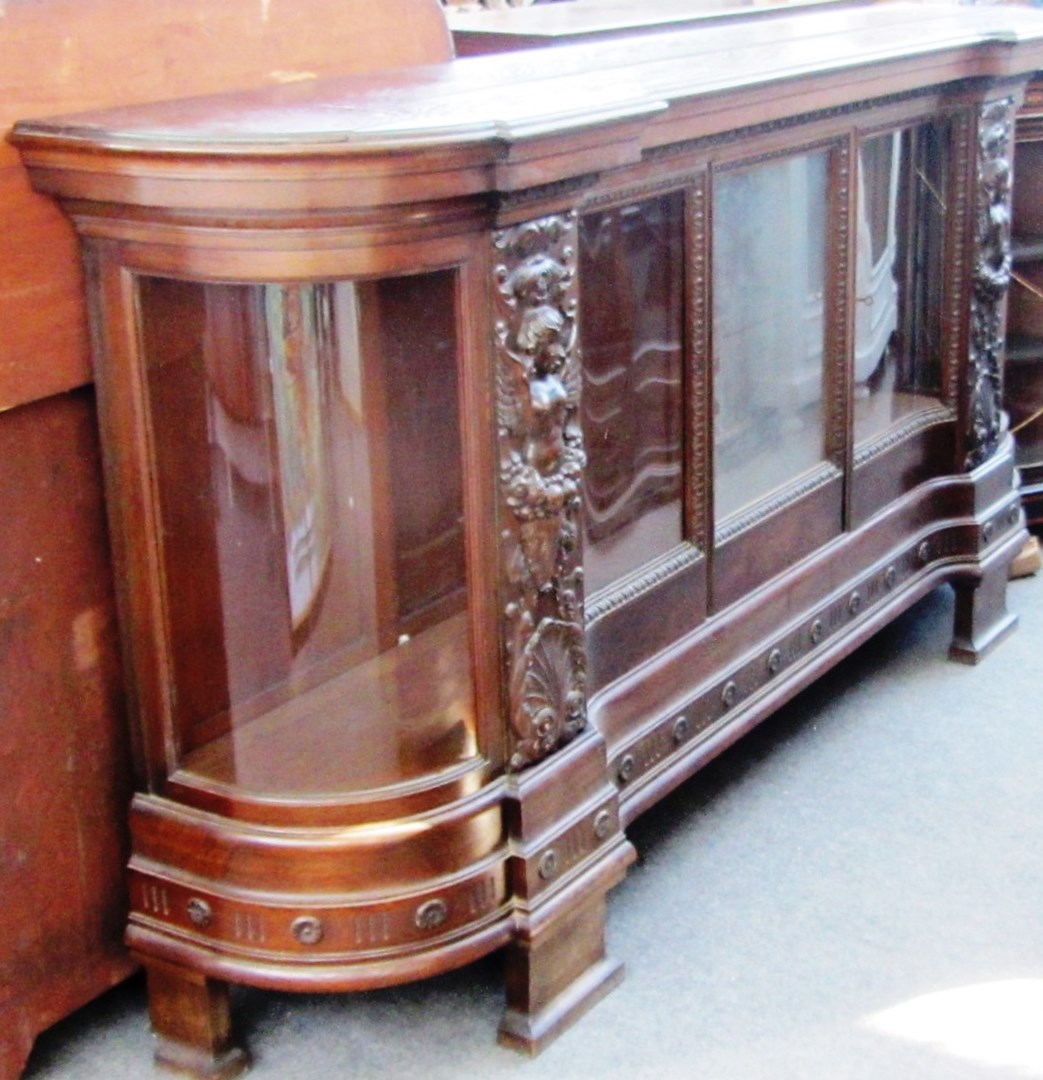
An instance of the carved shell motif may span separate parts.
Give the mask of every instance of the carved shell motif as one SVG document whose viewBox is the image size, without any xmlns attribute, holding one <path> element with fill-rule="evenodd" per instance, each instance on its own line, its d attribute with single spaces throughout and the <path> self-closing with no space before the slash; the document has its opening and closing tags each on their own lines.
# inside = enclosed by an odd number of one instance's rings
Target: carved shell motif
<svg viewBox="0 0 1043 1080">
<path fill-rule="evenodd" d="M 978 137 L 977 245 L 971 302 L 970 351 L 967 373 L 968 387 L 968 411 L 966 468 L 973 468 L 988 458 L 997 448 L 1002 430 L 1002 362 L 1004 342 L 1003 303 L 1011 278 L 1011 148 L 1013 125 L 1013 103 L 1010 98 L 985 105 L 979 118 Z"/>
<path fill-rule="evenodd" d="M 514 770 L 540 759 L 582 730 L 585 723 L 585 699 L 586 665 L 582 627 L 576 624 L 548 618 L 542 621 L 528 640 L 515 668 L 515 684 L 511 689 L 515 712 L 511 724 L 519 737 L 509 765 Z"/>
<path fill-rule="evenodd" d="M 500 259 L 496 271 L 497 410 L 501 504 L 501 559 L 508 592 L 503 606 L 512 744 L 508 767 L 516 770 L 541 759 L 584 727 L 586 668 L 582 624 L 582 568 L 580 564 L 580 520 L 585 457 L 578 418 L 581 380 L 578 360 L 574 260 L 576 215 L 547 216 L 497 233 L 494 243 Z"/>
</svg>

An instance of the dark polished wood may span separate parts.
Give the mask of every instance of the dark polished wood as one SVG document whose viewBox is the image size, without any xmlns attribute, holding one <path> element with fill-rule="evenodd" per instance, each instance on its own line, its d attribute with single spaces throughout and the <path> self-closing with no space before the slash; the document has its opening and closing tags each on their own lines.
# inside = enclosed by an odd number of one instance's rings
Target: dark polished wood
<svg viewBox="0 0 1043 1080">
<path fill-rule="evenodd" d="M 37 188 L 58 198 L 81 233 L 86 258 L 120 606 L 143 783 L 132 807 L 130 945 L 146 965 L 162 1057 L 202 1075 L 228 1075 L 243 1064 L 230 1033 L 225 982 L 330 992 L 379 986 L 447 970 L 504 946 L 507 993 L 501 1040 L 535 1052 L 615 984 L 622 971 L 605 950 L 605 900 L 633 857 L 625 825 L 930 589 L 949 581 L 958 591 L 952 657 L 976 662 L 1015 626 L 1004 604 L 1007 569 L 1026 536 L 1000 402 L 1014 112 L 1028 74 L 1043 64 L 1043 19 L 1028 11 L 879 6 L 486 59 L 20 123 L 13 136 Z"/>
</svg>

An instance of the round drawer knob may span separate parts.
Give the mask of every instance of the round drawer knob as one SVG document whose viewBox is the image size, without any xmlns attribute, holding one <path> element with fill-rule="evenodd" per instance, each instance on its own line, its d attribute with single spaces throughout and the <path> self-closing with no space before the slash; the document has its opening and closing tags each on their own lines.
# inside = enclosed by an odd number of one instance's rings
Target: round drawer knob
<svg viewBox="0 0 1043 1080">
<path fill-rule="evenodd" d="M 313 916 L 301 916 L 294 920 L 291 926 L 291 933 L 300 944 L 308 946 L 318 944 L 324 937 L 324 926 L 320 918 Z"/>
<path fill-rule="evenodd" d="M 597 840 L 602 841 L 606 839 L 611 833 L 613 824 L 613 814 L 607 809 L 603 809 L 596 814 L 594 819 L 593 826 L 594 835 Z"/>
<path fill-rule="evenodd" d="M 187 914 L 190 921 L 196 926 L 202 928 L 209 926 L 213 918 L 213 913 L 211 905 L 205 900 L 197 897 L 192 897 L 187 904 Z"/>
<path fill-rule="evenodd" d="M 446 902 L 438 897 L 422 903 L 417 909 L 414 916 L 414 922 L 418 929 L 430 931 L 438 928 L 446 922 L 448 915 L 448 908 Z"/>
<path fill-rule="evenodd" d="M 725 708 L 730 708 L 734 705 L 738 695 L 738 688 L 734 680 L 729 680 L 722 689 L 721 697 L 722 703 Z"/>
<path fill-rule="evenodd" d="M 546 881 L 552 880 L 558 874 L 558 857 L 555 849 L 547 849 L 540 858 L 537 869 L 538 874 L 541 880 Z"/>
</svg>

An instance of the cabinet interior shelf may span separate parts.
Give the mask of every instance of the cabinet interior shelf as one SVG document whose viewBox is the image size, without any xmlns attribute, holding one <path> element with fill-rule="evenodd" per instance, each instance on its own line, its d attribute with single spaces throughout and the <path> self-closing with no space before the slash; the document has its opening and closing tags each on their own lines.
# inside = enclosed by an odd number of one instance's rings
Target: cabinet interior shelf
<svg viewBox="0 0 1043 1080">
<path fill-rule="evenodd" d="M 1017 333 L 1013 333 L 1008 336 L 1007 343 L 1007 364 L 1034 364 L 1043 362 L 1043 337 L 1029 335 Z"/>
</svg>

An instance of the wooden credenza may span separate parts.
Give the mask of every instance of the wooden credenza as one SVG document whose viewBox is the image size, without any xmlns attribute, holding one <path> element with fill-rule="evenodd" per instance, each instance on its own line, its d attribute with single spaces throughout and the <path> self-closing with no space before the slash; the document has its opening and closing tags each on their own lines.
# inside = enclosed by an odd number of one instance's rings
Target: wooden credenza
<svg viewBox="0 0 1043 1080">
<path fill-rule="evenodd" d="M 234 1075 L 247 1060 L 231 1033 L 227 983 L 338 992 L 418 978 L 506 948 L 505 1042 L 536 1051 L 621 977 L 604 944 L 605 898 L 632 859 L 627 823 L 926 592 L 947 581 L 958 593 L 952 657 L 974 663 L 1015 625 L 1005 607 L 1006 569 L 1026 537 L 1001 403 L 1014 115 L 1029 73 L 1043 66 L 1043 19 L 1029 11 L 884 6 L 341 79 L 18 124 L 14 137 L 37 188 L 58 198 L 80 232 L 87 273 L 126 666 L 144 781 L 132 807 L 130 945 L 147 969 L 160 1060 L 200 1075 Z"/>
</svg>

